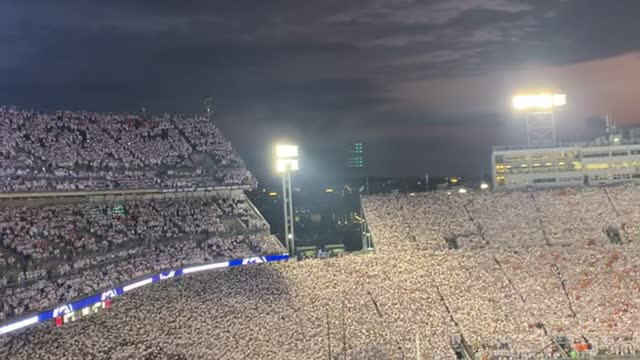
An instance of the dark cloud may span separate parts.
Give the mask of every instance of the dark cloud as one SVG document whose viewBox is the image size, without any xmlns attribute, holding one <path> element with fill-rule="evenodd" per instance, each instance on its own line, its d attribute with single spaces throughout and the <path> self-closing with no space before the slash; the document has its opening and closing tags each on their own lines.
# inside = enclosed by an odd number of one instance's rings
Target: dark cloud
<svg viewBox="0 0 640 360">
<path fill-rule="evenodd" d="M 339 0 L 307 1 L 290 0 L 178 1 L 165 0 L 149 1 L 117 0 L 94 2 L 82 0 L 11 0 L 0 3 L 0 21 L 5 29 L 0 34 L 0 76 L 0 102 L 38 108 L 64 107 L 110 111 L 136 111 L 144 106 L 153 111 L 198 112 L 202 95 L 214 96 L 220 124 L 250 159 L 258 149 L 249 144 L 265 145 L 278 132 L 292 133 L 309 145 L 358 138 L 381 143 L 411 137 L 415 149 L 432 152 L 439 146 L 461 153 L 470 146 L 487 148 L 496 142 L 503 116 L 495 106 L 469 114 L 464 108 L 456 109 L 441 94 L 440 81 L 488 76 L 531 66 L 569 66 L 574 63 L 604 59 L 640 49 L 640 23 L 634 18 L 640 9 L 640 2 L 633 0 L 600 1 L 518 0 Z M 405 152 L 399 145 L 384 156 L 401 158 Z M 484 161 L 476 150 L 466 161 Z M 434 162 L 429 156 L 420 161 L 422 168 Z M 479 91 L 474 96 L 482 100 L 486 95 Z M 437 137 L 449 137 L 444 146 Z M 392 140 L 382 140 L 387 133 Z"/>
</svg>

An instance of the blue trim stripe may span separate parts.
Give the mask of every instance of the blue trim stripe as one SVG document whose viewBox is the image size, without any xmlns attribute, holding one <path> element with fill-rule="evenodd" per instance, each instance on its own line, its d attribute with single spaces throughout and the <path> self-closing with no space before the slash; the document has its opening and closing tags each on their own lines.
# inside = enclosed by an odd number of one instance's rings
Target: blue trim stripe
<svg viewBox="0 0 640 360">
<path fill-rule="evenodd" d="M 192 272 L 229 267 L 234 267 L 264 263 L 285 261 L 289 259 L 289 254 L 277 254 L 275 255 L 259 256 L 240 259 L 235 259 L 219 263 L 214 263 L 163 272 L 149 277 L 144 277 L 98 294 L 88 297 L 79 300 L 71 303 L 63 304 L 55 308 L 32 315 L 8 322 L 0 326 L 0 336 L 40 323 L 48 321 L 60 316 L 89 307 L 108 298 L 112 298 L 123 295 L 125 293 L 141 287 Z M 191 271 L 184 272 L 185 269 L 191 269 Z"/>
</svg>

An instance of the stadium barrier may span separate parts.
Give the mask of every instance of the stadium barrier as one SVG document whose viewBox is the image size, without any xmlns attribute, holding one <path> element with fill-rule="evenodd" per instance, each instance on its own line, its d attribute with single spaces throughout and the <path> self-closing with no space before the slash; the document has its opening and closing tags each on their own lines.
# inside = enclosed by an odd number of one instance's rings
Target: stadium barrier
<svg viewBox="0 0 640 360">
<path fill-rule="evenodd" d="M 98 294 L 81 299 L 77 301 L 61 305 L 49 310 L 44 311 L 34 315 L 23 317 L 18 320 L 14 320 L 0 326 L 0 336 L 63 316 L 88 308 L 101 303 L 108 299 L 117 297 L 141 287 L 164 280 L 181 276 L 187 274 L 216 269 L 264 263 L 285 261 L 289 259 L 289 254 L 280 254 L 250 257 L 241 259 L 235 259 L 223 262 L 196 265 L 174 270 L 162 272 L 152 276 L 146 276 L 117 287 L 110 289 Z"/>
<path fill-rule="evenodd" d="M 233 185 L 229 186 L 218 186 L 196 187 L 196 186 L 180 188 L 158 188 L 150 189 L 151 188 L 136 189 L 83 190 L 54 191 L 46 192 L 6 192 L 0 193 L 0 198 L 5 199 L 40 198 L 55 197 L 53 198 L 70 197 L 101 196 L 118 195 L 134 195 L 157 194 L 177 193 L 198 192 L 214 192 L 238 190 L 246 191 L 251 190 L 251 186 L 245 185 Z"/>
<path fill-rule="evenodd" d="M 360 199 L 360 215 L 361 213 L 363 220 L 364 218 L 363 230 L 365 234 L 367 237 L 370 248 L 375 250 L 375 246 L 373 236 L 369 227 L 369 224 L 367 220 L 367 217 L 365 209 L 362 203 L 361 196 Z M 363 249 L 363 251 L 367 251 L 367 249 Z"/>
</svg>

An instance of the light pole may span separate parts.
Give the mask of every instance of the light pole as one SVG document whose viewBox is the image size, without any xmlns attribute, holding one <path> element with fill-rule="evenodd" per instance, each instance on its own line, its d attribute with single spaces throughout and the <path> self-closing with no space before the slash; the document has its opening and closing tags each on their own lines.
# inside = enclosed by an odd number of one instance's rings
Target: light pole
<svg viewBox="0 0 640 360">
<path fill-rule="evenodd" d="M 279 144 L 275 146 L 276 168 L 276 172 L 282 175 L 282 193 L 284 218 L 285 242 L 287 249 L 290 255 L 295 256 L 294 215 L 293 208 L 292 193 L 291 172 L 299 170 L 298 151 L 298 145 L 289 145 Z"/>
</svg>

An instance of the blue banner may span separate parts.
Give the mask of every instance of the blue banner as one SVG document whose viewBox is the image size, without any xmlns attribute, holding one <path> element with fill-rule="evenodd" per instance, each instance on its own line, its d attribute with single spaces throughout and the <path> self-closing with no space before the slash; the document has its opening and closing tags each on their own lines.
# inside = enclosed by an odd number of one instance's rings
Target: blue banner
<svg viewBox="0 0 640 360">
<path fill-rule="evenodd" d="M 78 311 L 84 308 L 90 307 L 105 300 L 120 296 L 127 292 L 153 283 L 172 278 L 181 276 L 185 274 L 208 270 L 272 262 L 285 261 L 289 259 L 289 254 L 277 254 L 275 255 L 259 256 L 240 259 L 236 259 L 218 263 L 213 263 L 188 267 L 164 272 L 129 282 L 123 285 L 83 299 L 70 303 L 61 305 L 53 309 L 41 312 L 36 315 L 32 315 L 8 322 L 0 326 L 0 336 L 6 334 L 71 313 Z"/>
</svg>

